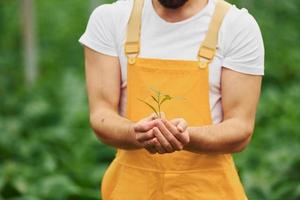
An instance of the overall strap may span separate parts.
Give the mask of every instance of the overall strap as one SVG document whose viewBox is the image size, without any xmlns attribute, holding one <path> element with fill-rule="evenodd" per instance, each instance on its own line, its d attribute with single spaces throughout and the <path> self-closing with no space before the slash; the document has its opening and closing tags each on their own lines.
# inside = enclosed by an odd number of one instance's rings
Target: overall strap
<svg viewBox="0 0 300 200">
<path fill-rule="evenodd" d="M 225 1 L 221 0 L 217 0 L 215 11 L 209 26 L 209 28 L 205 38 L 199 50 L 198 54 L 199 66 L 200 68 L 204 68 L 208 67 L 208 65 L 213 59 L 215 55 L 218 42 L 218 36 L 219 30 L 222 24 L 224 17 L 231 7 L 231 4 L 230 4 Z"/>
<path fill-rule="evenodd" d="M 125 45 L 125 53 L 128 59 L 128 63 L 130 64 L 134 64 L 137 56 L 138 56 L 140 49 L 140 37 L 141 27 L 142 13 L 144 2 L 144 0 L 134 0 L 133 7 L 127 28 L 127 39 Z"/>
</svg>

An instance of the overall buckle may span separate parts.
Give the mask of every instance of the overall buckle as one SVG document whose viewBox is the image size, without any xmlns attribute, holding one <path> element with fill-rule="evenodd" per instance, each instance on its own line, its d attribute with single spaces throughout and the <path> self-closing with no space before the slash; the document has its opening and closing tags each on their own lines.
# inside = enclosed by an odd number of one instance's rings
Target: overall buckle
<svg viewBox="0 0 300 200">
<path fill-rule="evenodd" d="M 140 46 L 139 42 L 126 42 L 125 45 L 125 53 L 127 57 L 129 65 L 130 64 L 134 64 L 136 61 L 136 59 L 139 53 Z"/>
<path fill-rule="evenodd" d="M 210 48 L 203 46 L 202 46 L 199 51 L 198 54 L 198 64 L 199 68 L 204 69 L 208 67 L 208 66 L 211 62 L 215 55 L 215 49 Z"/>
</svg>

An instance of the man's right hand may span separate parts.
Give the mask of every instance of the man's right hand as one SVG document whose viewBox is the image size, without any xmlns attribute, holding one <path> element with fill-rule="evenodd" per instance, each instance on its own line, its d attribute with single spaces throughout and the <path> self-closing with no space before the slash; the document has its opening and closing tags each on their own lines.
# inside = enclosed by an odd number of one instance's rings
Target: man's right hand
<svg viewBox="0 0 300 200">
<path fill-rule="evenodd" d="M 135 134 L 135 138 L 141 146 L 141 147 L 146 149 L 149 153 L 153 154 L 157 153 L 157 152 L 151 141 L 156 140 L 155 136 L 153 132 L 153 124 L 148 122 L 154 121 L 157 118 L 155 114 L 151 114 L 151 115 L 143 119 L 142 119 L 133 125 L 133 129 Z M 139 128 L 142 127 L 143 127 L 143 129 Z"/>
</svg>

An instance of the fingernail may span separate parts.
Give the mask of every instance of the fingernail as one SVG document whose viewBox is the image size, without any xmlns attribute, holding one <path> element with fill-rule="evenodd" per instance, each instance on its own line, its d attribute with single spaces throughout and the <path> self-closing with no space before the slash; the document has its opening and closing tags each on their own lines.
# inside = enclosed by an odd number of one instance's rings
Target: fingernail
<svg viewBox="0 0 300 200">
<path fill-rule="evenodd" d="M 183 128 L 180 126 L 178 126 L 179 131 L 182 132 L 183 132 Z"/>
</svg>

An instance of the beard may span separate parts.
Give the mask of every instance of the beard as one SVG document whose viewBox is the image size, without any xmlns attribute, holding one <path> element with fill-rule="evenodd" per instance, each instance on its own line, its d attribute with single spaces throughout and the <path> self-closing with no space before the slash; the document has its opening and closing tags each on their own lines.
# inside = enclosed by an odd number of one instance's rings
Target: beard
<svg viewBox="0 0 300 200">
<path fill-rule="evenodd" d="M 189 0 L 158 0 L 162 6 L 166 7 L 164 8 L 172 9 L 176 9 L 181 7 Z"/>
</svg>

